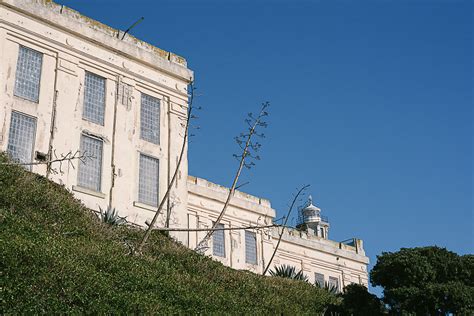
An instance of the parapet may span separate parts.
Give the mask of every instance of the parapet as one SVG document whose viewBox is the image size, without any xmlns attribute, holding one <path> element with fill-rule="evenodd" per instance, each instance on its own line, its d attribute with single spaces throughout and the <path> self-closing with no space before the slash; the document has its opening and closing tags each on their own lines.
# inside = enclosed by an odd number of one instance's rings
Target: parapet
<svg viewBox="0 0 474 316">
<path fill-rule="evenodd" d="M 369 263 L 368 258 L 365 254 L 362 240 L 354 238 L 344 242 L 339 242 L 322 238 L 294 228 L 287 228 L 282 237 L 284 241 L 308 248 L 317 250 L 331 254 L 335 254 L 339 256 L 366 263 Z M 279 232 L 282 228 L 273 228 L 273 234 L 274 238 L 278 238 Z"/>
<path fill-rule="evenodd" d="M 185 58 L 152 45 L 146 42 L 140 40 L 129 34 L 122 39 L 124 32 L 109 26 L 83 15 L 77 11 L 62 5 L 60 5 L 51 0 L 0 0 L 0 6 L 4 6 L 10 8 L 23 14 L 37 19 L 50 26 L 64 30 L 75 35 L 86 39 L 100 46 L 104 46 L 112 50 L 117 53 L 146 64 L 154 68 L 159 68 L 163 71 L 187 81 L 193 81 L 193 72 L 187 68 L 187 62 Z"/>
<path fill-rule="evenodd" d="M 188 176 L 188 192 L 196 194 L 218 201 L 224 202 L 230 189 L 223 186 L 206 180 L 204 179 L 192 176 Z M 231 201 L 231 204 L 237 207 L 275 218 L 275 210 L 271 209 L 271 204 L 269 200 L 251 195 L 240 191 L 236 191 Z"/>
</svg>

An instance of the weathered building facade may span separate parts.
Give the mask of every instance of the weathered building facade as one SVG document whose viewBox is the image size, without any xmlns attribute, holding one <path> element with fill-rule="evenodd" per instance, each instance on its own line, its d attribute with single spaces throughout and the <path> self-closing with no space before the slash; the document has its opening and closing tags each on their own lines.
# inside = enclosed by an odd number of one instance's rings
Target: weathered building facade
<svg viewBox="0 0 474 316">
<path fill-rule="evenodd" d="M 78 150 L 85 151 L 97 157 L 75 167 L 65 166 L 62 174 L 49 173 L 48 177 L 66 186 L 89 207 L 95 209 L 109 205 L 120 205 L 120 211 L 132 221 L 142 223 L 153 215 L 158 196 L 163 195 L 181 147 L 182 122 L 187 110 L 187 86 L 193 77 L 184 59 L 128 36 L 120 41 L 117 31 L 87 18 L 72 10 L 48 1 L 18 1 L 0 1 L 0 78 L 2 85 L 0 120 L 0 146 L 21 161 L 38 161 L 41 155 L 49 153 L 59 155 Z M 181 203 L 175 206 L 176 214 L 186 214 L 186 189 L 187 161 L 182 164 L 174 194 Z M 30 170 L 47 176 L 46 165 L 33 165 Z M 176 219 L 176 224 L 185 219 Z"/>
<path fill-rule="evenodd" d="M 89 153 L 92 157 L 73 166 L 65 163 L 59 172 L 53 172 L 44 164 L 27 166 L 31 170 L 62 184 L 91 209 L 114 207 L 130 221 L 142 226 L 153 217 L 160 198 L 165 192 L 176 166 L 181 147 L 188 104 L 187 86 L 193 79 L 193 72 L 188 68 L 184 58 L 152 46 L 122 32 L 90 19 L 73 10 L 49 1 L 0 0 L 0 150 L 8 152 L 13 159 L 22 162 L 40 162 L 45 159 L 78 151 Z M 327 224 L 315 228 L 293 229 L 285 233 L 274 263 L 294 265 L 304 270 L 310 279 L 330 281 L 340 288 L 350 282 L 367 284 L 367 259 L 360 240 L 356 240 L 350 245 L 327 240 Z M 171 213 L 170 227 L 183 228 L 210 227 L 217 217 L 228 189 L 188 175 L 186 152 L 167 208 Z M 261 273 L 275 246 L 278 228 L 258 230 L 216 231 L 207 253 L 229 266 Z M 222 223 L 224 227 L 245 227 L 250 225 L 271 224 L 276 215 L 269 201 L 237 192 Z M 172 235 L 186 246 L 193 247 L 205 233 L 197 232 L 177 232 Z M 163 215 L 157 224 L 164 225 Z"/>
<path fill-rule="evenodd" d="M 352 283 L 368 285 L 367 265 L 369 261 L 364 252 L 362 240 L 352 238 L 347 242 L 336 242 L 328 239 L 328 221 L 313 204 L 309 201 L 299 211 L 302 215 L 305 210 L 311 211 L 315 207 L 319 211 L 310 217 L 302 218 L 298 228 L 285 229 L 276 255 L 270 266 L 286 264 L 303 271 L 313 283 L 317 282 L 323 284 L 327 282 L 340 290 L 346 285 Z M 210 243 L 207 253 L 224 264 L 233 268 L 249 270 L 258 273 L 262 273 L 271 257 L 276 246 L 282 227 L 277 227 L 252 230 L 234 230 L 216 231 Z M 187 228 L 210 228 L 217 218 L 226 199 L 229 189 L 200 178 L 188 176 L 188 209 Z M 273 223 L 276 213 L 268 200 L 237 191 L 232 199 L 229 207 L 221 223 L 224 228 L 258 226 L 267 226 Z M 195 248 L 206 232 L 185 232 L 188 247 Z M 324 227 L 325 235 L 319 235 L 310 227 L 319 226 Z"/>
</svg>

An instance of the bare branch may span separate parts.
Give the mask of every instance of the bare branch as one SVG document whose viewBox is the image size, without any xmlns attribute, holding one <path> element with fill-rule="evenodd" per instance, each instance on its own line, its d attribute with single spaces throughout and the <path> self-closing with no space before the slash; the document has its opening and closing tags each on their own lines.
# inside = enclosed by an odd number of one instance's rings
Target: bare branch
<svg viewBox="0 0 474 316">
<path fill-rule="evenodd" d="M 287 224 L 288 219 L 290 216 L 293 208 L 298 198 L 309 186 L 310 185 L 305 185 L 299 189 L 297 193 L 294 197 L 292 202 L 290 206 L 286 217 L 284 222 L 282 226 L 282 229 L 279 235 L 279 238 L 273 253 L 267 265 L 262 274 L 263 275 L 265 275 L 268 270 L 270 266 L 279 247 L 284 231 L 285 228 Z"/>
<path fill-rule="evenodd" d="M 135 254 L 141 254 L 142 250 L 148 239 L 159 216 L 165 204 L 169 197 L 172 188 L 177 177 L 182 160 L 183 159 L 188 137 L 190 123 L 192 116 L 194 96 L 194 92 L 195 88 L 194 86 L 194 82 L 190 82 L 190 92 L 187 117 L 185 127 L 184 125 L 185 133 L 183 137 L 183 141 L 179 158 L 172 179 L 168 185 L 167 190 L 160 203 L 151 222 L 142 239 L 139 245 L 136 250 Z"/>
<path fill-rule="evenodd" d="M 235 188 L 237 190 L 242 187 L 250 183 L 248 181 L 246 182 L 242 184 L 241 184 Z"/>
<path fill-rule="evenodd" d="M 245 123 L 250 126 L 246 137 L 244 133 L 240 134 L 238 143 L 240 148 L 240 140 L 242 143 L 245 138 L 245 146 L 241 149 L 243 149 L 242 156 L 234 155 L 235 158 L 240 159 L 239 165 L 235 174 L 231 188 L 229 190 L 227 198 L 219 215 L 213 225 L 213 229 L 217 228 L 223 217 L 227 209 L 231 199 L 234 194 L 236 187 L 238 181 L 243 168 L 245 167 L 249 169 L 255 164 L 252 162 L 246 164 L 246 159 L 249 154 L 250 145 L 253 137 L 257 131 L 258 127 L 261 127 L 263 122 L 264 117 L 268 115 L 266 111 L 269 105 L 269 102 L 264 102 L 259 113 L 256 118 L 252 113 L 248 113 L 248 118 L 245 119 Z M 196 246 L 195 251 L 202 253 L 207 249 L 207 245 L 209 240 L 213 234 L 214 230 L 210 230 L 205 236 Z"/>
<path fill-rule="evenodd" d="M 32 162 L 20 162 L 16 161 L 10 162 L 4 162 L 0 163 L 2 165 L 11 165 L 26 166 L 43 165 L 47 165 L 50 172 L 54 174 L 59 174 L 57 173 L 64 174 L 63 167 L 63 163 L 66 163 L 74 169 L 75 167 L 73 161 L 78 160 L 84 163 L 89 159 L 91 160 L 97 158 L 91 154 L 87 153 L 87 150 L 81 153 L 78 149 L 76 152 L 69 151 L 68 153 L 64 154 L 57 155 L 55 150 L 53 150 L 53 155 L 51 155 L 52 159 L 48 159 L 40 161 Z M 58 166 L 56 169 L 51 166 L 56 163 Z"/>
<path fill-rule="evenodd" d="M 269 225 L 258 225 L 242 227 L 237 227 L 209 228 L 165 228 L 167 227 L 162 228 L 160 227 L 152 229 L 158 231 L 180 232 L 189 232 L 216 231 L 227 231 L 242 230 L 259 229 L 277 227 L 281 227 L 280 225 L 276 224 L 273 224 Z"/>
</svg>

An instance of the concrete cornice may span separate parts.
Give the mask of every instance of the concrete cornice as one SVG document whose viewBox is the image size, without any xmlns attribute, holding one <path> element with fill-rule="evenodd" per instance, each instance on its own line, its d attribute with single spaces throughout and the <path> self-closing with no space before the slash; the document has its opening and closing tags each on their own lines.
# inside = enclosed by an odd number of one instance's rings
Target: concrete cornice
<svg viewBox="0 0 474 316">
<path fill-rule="evenodd" d="M 282 235 L 282 240 L 286 242 L 305 247 L 309 249 L 324 252 L 333 255 L 367 264 L 369 263 L 369 259 L 366 255 L 359 254 L 354 251 L 343 249 L 338 248 L 339 243 L 334 241 L 322 239 L 321 240 L 309 239 L 305 239 L 298 236 L 291 236 L 287 231 Z M 274 228 L 272 233 L 274 237 L 278 237 L 278 228 Z"/>
<path fill-rule="evenodd" d="M 165 51 L 150 44 L 142 41 L 128 34 L 122 41 L 117 36 L 120 31 L 87 17 L 72 9 L 57 4 L 49 0 L 0 0 L 0 5 L 32 18 L 57 29 L 64 31 L 118 54 L 161 71 L 186 82 L 191 82 L 194 76 L 193 72 L 187 68 L 187 64 L 185 59 L 170 52 Z"/>
<path fill-rule="evenodd" d="M 224 187 L 200 178 L 189 176 L 187 184 L 189 193 L 204 197 L 208 199 L 224 203 L 227 197 L 229 190 L 229 188 Z M 236 190 L 235 193 L 231 200 L 230 205 L 258 214 L 274 218 L 275 216 L 275 210 L 271 208 L 271 204 L 268 200 L 256 197 Z"/>
</svg>

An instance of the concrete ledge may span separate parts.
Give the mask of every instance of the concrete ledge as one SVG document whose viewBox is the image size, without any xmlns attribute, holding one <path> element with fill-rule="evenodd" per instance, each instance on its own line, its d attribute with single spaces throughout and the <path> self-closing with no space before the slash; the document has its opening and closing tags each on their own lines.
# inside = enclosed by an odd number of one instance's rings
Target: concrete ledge
<svg viewBox="0 0 474 316">
<path fill-rule="evenodd" d="M 300 246 L 338 256 L 360 262 L 365 264 L 369 264 L 369 258 L 365 254 L 362 248 L 360 253 L 356 253 L 355 247 L 349 247 L 339 248 L 339 242 L 334 241 L 320 238 L 316 237 L 311 237 L 311 239 L 306 238 L 302 238 L 299 234 L 290 234 L 288 230 L 286 230 L 282 237 L 282 241 L 294 244 Z M 272 234 L 274 238 L 278 238 L 279 233 L 278 231 L 278 227 L 272 229 Z M 294 233 L 296 231 L 290 230 Z"/>
<path fill-rule="evenodd" d="M 204 179 L 192 176 L 188 176 L 187 186 L 189 192 L 222 202 L 226 200 L 229 190 L 229 188 L 213 183 Z M 236 191 L 231 201 L 231 205 L 255 211 L 264 215 L 274 217 L 276 211 L 272 209 L 270 201 L 266 199 L 257 197 L 240 191 Z"/>
<path fill-rule="evenodd" d="M 134 201 L 133 204 L 136 207 L 150 211 L 155 212 L 159 208 L 156 206 L 154 206 L 143 203 L 136 201 Z"/>
<path fill-rule="evenodd" d="M 71 190 L 82 193 L 96 197 L 103 199 L 105 199 L 106 195 L 104 193 L 96 191 L 86 188 L 79 186 L 75 186 L 73 185 Z"/>
</svg>

